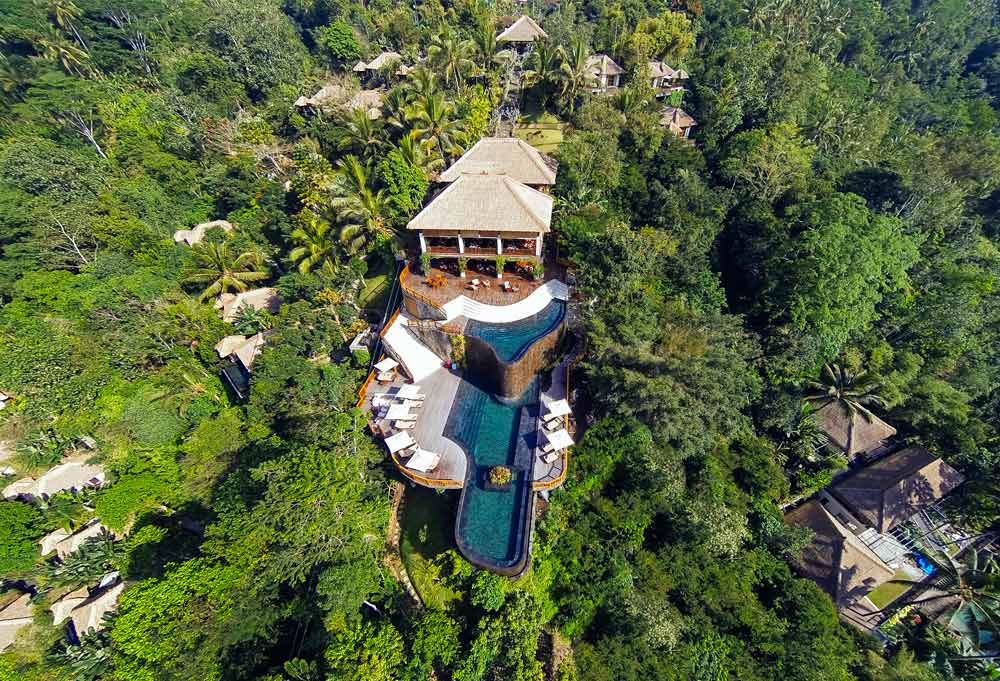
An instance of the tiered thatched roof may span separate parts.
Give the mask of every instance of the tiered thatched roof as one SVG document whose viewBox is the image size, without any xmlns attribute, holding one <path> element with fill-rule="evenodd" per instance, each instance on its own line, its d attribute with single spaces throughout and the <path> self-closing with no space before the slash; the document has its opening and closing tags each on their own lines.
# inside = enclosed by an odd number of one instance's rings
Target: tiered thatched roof
<svg viewBox="0 0 1000 681">
<path fill-rule="evenodd" d="M 439 176 L 441 182 L 453 182 L 464 174 L 478 174 L 489 173 L 506 175 L 523 184 L 534 186 L 546 186 L 554 184 L 556 179 L 556 164 L 554 160 L 542 154 L 529 144 L 517 138 L 486 137 L 481 139 Z"/>
<path fill-rule="evenodd" d="M 879 585 L 893 578 L 894 570 L 887 565 L 857 537 L 841 523 L 817 500 L 811 500 L 786 514 L 784 519 L 791 526 L 808 528 L 814 532 L 814 539 L 794 562 L 800 574 L 814 581 L 831 596 L 839 608 L 845 608 L 853 604 Z"/>
<path fill-rule="evenodd" d="M 464 174 L 454 181 L 426 206 L 406 227 L 410 230 L 442 230 L 450 232 L 488 232 L 537 234 L 549 232 L 553 205 L 553 198 L 517 181 L 508 175 L 484 173 L 480 174 Z"/>
<path fill-rule="evenodd" d="M 227 322 L 231 322 L 237 318 L 240 309 L 244 306 L 248 306 L 258 310 L 266 310 L 273 314 L 279 311 L 281 304 L 281 299 L 277 289 L 270 287 L 265 287 L 235 294 L 227 293 L 221 295 L 217 298 L 214 308 L 222 311 L 222 319 Z"/>
<path fill-rule="evenodd" d="M 675 134 L 681 136 L 686 130 L 698 124 L 695 119 L 682 109 L 671 106 L 665 107 L 661 116 L 660 123 L 665 127 Z"/>
<path fill-rule="evenodd" d="M 833 443 L 850 457 L 875 449 L 896 434 L 897 430 L 873 415 L 870 421 L 862 414 L 856 415 L 852 427 L 851 417 L 846 408 L 840 401 L 833 400 L 819 408 L 815 413 L 819 425 Z"/>
<path fill-rule="evenodd" d="M 661 78 L 665 77 L 672 80 L 685 80 L 689 79 L 689 73 L 682 69 L 675 69 L 661 61 L 648 61 L 648 68 L 651 78 Z"/>
<path fill-rule="evenodd" d="M 267 332 L 260 332 L 248 338 L 242 335 L 233 335 L 224 337 L 214 348 L 221 359 L 235 355 L 246 369 L 250 370 L 256 358 L 260 353 L 266 342 Z"/>
<path fill-rule="evenodd" d="M 590 56 L 587 61 L 587 67 L 594 77 L 620 75 L 626 73 L 610 56 L 603 54 L 596 54 Z"/>
<path fill-rule="evenodd" d="M 14 644 L 18 632 L 23 628 L 31 624 L 33 620 L 32 608 L 29 594 L 23 594 L 8 604 L 0 610 L 0 653 Z"/>
<path fill-rule="evenodd" d="M 830 491 L 857 516 L 879 532 L 886 532 L 913 515 L 923 507 L 930 505 L 947 495 L 964 481 L 964 477 L 941 459 L 920 447 L 911 447 L 886 457 L 860 470 L 853 475 L 833 485 Z"/>
<path fill-rule="evenodd" d="M 544 30 L 530 17 L 526 15 L 522 15 L 513 24 L 503 31 L 497 37 L 497 42 L 527 43 L 544 39 L 548 37 Z"/>
</svg>

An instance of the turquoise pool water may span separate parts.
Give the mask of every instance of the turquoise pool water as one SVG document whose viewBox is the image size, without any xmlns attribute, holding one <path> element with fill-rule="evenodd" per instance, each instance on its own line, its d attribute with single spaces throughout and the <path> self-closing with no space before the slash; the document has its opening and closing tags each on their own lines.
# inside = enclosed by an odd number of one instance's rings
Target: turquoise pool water
<svg viewBox="0 0 1000 681">
<path fill-rule="evenodd" d="M 522 434 L 522 415 L 527 423 L 529 415 L 524 413 L 526 405 L 538 402 L 537 380 L 516 401 L 504 402 L 464 380 L 457 393 L 445 430 L 445 435 L 460 443 L 470 455 L 470 471 L 467 477 L 457 521 L 456 537 L 464 553 L 477 562 L 503 568 L 516 565 L 522 558 L 530 499 L 531 456 Z M 506 490 L 488 489 L 485 485 L 487 469 L 495 465 L 506 465 L 515 469 L 514 483 Z"/>
<path fill-rule="evenodd" d="M 565 315 L 566 305 L 564 301 L 553 299 L 546 307 L 536 314 L 514 322 L 505 324 L 491 323 L 470 320 L 465 330 L 466 335 L 478 336 L 491 345 L 503 361 L 510 362 L 520 357 L 531 344 L 557 327 L 562 321 Z"/>
</svg>

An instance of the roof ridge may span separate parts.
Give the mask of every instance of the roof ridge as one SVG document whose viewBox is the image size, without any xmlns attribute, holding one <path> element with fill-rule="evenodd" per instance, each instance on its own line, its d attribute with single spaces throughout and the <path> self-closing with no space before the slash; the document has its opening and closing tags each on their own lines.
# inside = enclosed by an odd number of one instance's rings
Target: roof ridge
<svg viewBox="0 0 1000 681">
<path fill-rule="evenodd" d="M 551 174 L 553 183 L 555 180 L 555 173 L 545 163 L 540 151 L 522 139 L 515 137 L 518 145 L 527 148 L 527 155 L 544 176 L 548 179 Z"/>
<path fill-rule="evenodd" d="M 537 191 L 507 175 L 501 176 L 509 190 L 519 205 L 527 212 L 529 216 L 538 226 L 540 232 L 544 232 L 546 227 L 543 221 L 526 202 L 519 192 L 521 188 L 540 194 L 547 197 L 544 193 Z"/>
</svg>

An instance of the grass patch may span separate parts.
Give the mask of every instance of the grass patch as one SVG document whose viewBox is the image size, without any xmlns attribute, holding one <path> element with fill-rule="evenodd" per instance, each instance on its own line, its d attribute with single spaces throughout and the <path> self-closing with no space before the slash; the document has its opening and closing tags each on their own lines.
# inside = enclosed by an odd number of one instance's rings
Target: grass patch
<svg viewBox="0 0 1000 681">
<path fill-rule="evenodd" d="M 385 306 L 392 282 L 390 278 L 393 273 L 393 263 L 385 259 L 381 259 L 370 264 L 370 268 L 365 278 L 365 284 L 358 297 L 358 304 L 363 308 L 378 309 Z"/>
<path fill-rule="evenodd" d="M 410 579 L 425 605 L 431 608 L 444 609 L 451 601 L 460 599 L 460 594 L 437 581 L 439 570 L 433 561 L 437 556 L 454 547 L 453 532 L 458 495 L 453 492 L 440 493 L 424 487 L 411 487 L 406 490 L 405 506 L 401 519 L 400 551 L 404 566 Z"/>
<path fill-rule="evenodd" d="M 888 582 L 883 584 L 868 594 L 868 597 L 876 607 L 880 609 L 884 608 L 902 595 L 911 588 L 912 585 Z M 897 571 L 893 579 L 910 579 L 906 572 L 902 571 Z"/>
<path fill-rule="evenodd" d="M 555 152 L 563 141 L 564 135 L 561 126 L 557 127 L 523 127 L 519 124 L 515 130 L 515 136 L 525 141 L 544 153 L 548 153 Z"/>
</svg>

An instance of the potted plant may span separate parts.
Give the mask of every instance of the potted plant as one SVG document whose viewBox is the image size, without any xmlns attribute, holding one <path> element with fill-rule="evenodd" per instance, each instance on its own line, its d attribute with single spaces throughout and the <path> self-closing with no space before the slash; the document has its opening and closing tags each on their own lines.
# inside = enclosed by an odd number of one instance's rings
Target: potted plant
<svg viewBox="0 0 1000 681">
<path fill-rule="evenodd" d="M 497 279 L 501 279 L 503 275 L 504 269 L 507 263 L 507 258 L 503 256 L 497 256 L 495 259 L 495 263 L 497 275 Z"/>
<path fill-rule="evenodd" d="M 540 259 L 532 264 L 532 275 L 535 280 L 542 279 L 544 276 L 544 266 Z"/>
<path fill-rule="evenodd" d="M 468 265 L 468 258 L 464 257 L 460 257 L 457 261 L 458 270 L 461 278 L 465 278 Z"/>
<path fill-rule="evenodd" d="M 431 258 L 430 254 L 425 252 L 420 255 L 420 259 L 421 271 L 426 275 L 430 273 L 431 263 Z"/>
<path fill-rule="evenodd" d="M 513 477 L 513 472 L 508 466 L 494 466 L 489 468 L 487 478 L 488 485 L 492 488 L 497 489 L 506 489 L 512 483 Z"/>
</svg>

